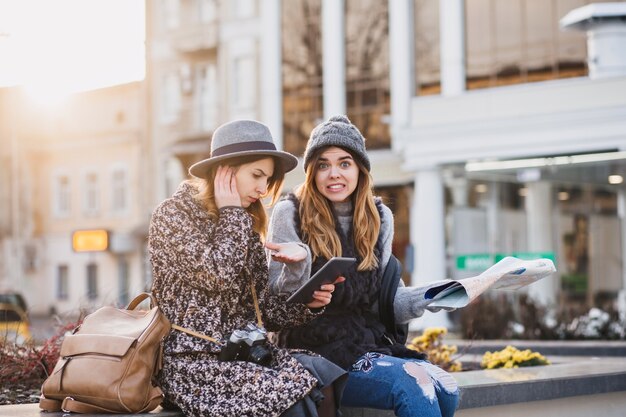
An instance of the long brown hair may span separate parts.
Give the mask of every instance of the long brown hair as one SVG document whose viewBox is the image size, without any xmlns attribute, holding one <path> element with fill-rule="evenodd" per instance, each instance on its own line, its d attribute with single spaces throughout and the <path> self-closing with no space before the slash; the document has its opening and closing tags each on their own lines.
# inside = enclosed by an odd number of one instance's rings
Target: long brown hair
<svg viewBox="0 0 626 417">
<path fill-rule="evenodd" d="M 198 190 L 198 193 L 193 197 L 198 201 L 207 209 L 210 218 L 216 222 L 219 218 L 219 210 L 216 205 L 214 191 L 214 179 L 219 165 L 237 168 L 243 165 L 267 158 L 272 158 L 274 162 L 273 176 L 269 177 L 267 191 L 260 199 L 253 203 L 246 209 L 250 214 L 253 220 L 253 230 L 260 234 L 262 241 L 266 236 L 268 220 L 266 210 L 263 204 L 262 199 L 271 195 L 271 200 L 268 206 L 274 205 L 279 198 L 284 178 L 285 172 L 281 161 L 277 158 L 265 155 L 248 155 L 244 156 L 230 158 L 209 168 L 206 178 L 196 178 L 189 180 Z"/>
<path fill-rule="evenodd" d="M 334 256 L 342 256 L 342 249 L 340 240 L 335 228 L 335 222 L 331 208 L 331 202 L 320 193 L 315 183 L 315 177 L 318 167 L 318 160 L 320 156 L 328 147 L 318 149 L 312 158 L 312 162 L 307 167 L 305 181 L 295 192 L 300 201 L 300 206 L 299 210 L 303 239 L 310 247 L 314 259 L 320 256 L 328 259 Z M 379 213 L 376 207 L 372 190 L 373 180 L 370 174 L 357 158 L 353 158 L 359 169 L 359 176 L 357 186 L 351 197 L 354 209 L 353 220 L 353 238 L 357 254 L 362 259 L 357 269 L 361 271 L 375 269 L 378 265 L 378 260 L 375 255 L 374 248 L 379 236 L 381 222 Z M 350 153 L 348 149 L 340 148 L 346 151 Z"/>
</svg>

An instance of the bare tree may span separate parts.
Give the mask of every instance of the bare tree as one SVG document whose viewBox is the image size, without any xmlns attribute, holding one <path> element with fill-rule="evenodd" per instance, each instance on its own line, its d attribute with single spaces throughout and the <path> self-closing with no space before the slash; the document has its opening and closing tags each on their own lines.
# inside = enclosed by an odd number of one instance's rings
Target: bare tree
<svg viewBox="0 0 626 417">
<path fill-rule="evenodd" d="M 322 75 L 321 0 L 291 0 L 283 3 L 283 80 L 285 103 L 284 129 L 286 150 L 296 153 L 302 153 L 310 131 L 323 115 L 322 102 Z M 356 118 L 355 122 L 365 135 L 381 136 L 377 133 L 386 129 L 380 127 L 380 117 L 372 117 L 366 113 L 376 113 L 380 116 L 388 111 L 388 35 L 387 0 L 346 0 L 346 75 L 348 86 L 348 113 Z M 372 129 L 372 125 L 378 123 L 377 129 Z M 388 134 L 382 141 L 388 143 Z M 381 141 L 374 140 L 372 143 L 376 144 Z"/>
</svg>

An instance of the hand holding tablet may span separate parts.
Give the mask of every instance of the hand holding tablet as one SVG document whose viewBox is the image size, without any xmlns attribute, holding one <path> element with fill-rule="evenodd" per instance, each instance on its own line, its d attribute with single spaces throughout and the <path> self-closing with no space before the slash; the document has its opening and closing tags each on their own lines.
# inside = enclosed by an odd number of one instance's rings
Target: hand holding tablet
<svg viewBox="0 0 626 417">
<path fill-rule="evenodd" d="M 289 302 L 307 304 L 313 300 L 313 293 L 323 285 L 333 283 L 338 277 L 343 275 L 348 269 L 352 265 L 356 262 L 356 258 L 337 257 L 333 257 L 319 270 L 286 300 Z"/>
</svg>

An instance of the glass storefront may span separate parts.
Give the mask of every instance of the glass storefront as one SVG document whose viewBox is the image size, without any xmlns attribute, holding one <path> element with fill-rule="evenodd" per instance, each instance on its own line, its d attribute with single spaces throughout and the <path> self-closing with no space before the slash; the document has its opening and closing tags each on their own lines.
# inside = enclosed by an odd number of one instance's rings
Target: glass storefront
<svg viewBox="0 0 626 417">
<path fill-rule="evenodd" d="M 522 257 L 552 257 L 557 267 L 557 280 L 552 287 L 555 293 L 550 299 L 559 306 L 580 309 L 595 307 L 605 308 L 614 303 L 620 291 L 624 289 L 622 250 L 624 229 L 618 208 L 624 189 L 623 183 L 626 171 L 626 160 L 586 165 L 557 167 L 553 166 L 536 169 L 532 174 L 527 170 L 511 170 L 464 172 L 460 166 L 445 167 L 447 202 L 446 237 L 452 277 L 460 278 L 473 275 L 484 270 L 487 263 L 485 255 L 492 256 L 518 255 Z M 532 229 L 537 224 L 543 225 L 543 229 Z"/>
</svg>

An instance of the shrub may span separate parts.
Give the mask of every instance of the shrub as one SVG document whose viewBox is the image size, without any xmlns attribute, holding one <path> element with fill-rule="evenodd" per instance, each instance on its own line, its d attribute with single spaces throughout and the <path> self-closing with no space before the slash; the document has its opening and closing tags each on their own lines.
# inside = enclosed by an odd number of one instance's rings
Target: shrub
<svg viewBox="0 0 626 417">
<path fill-rule="evenodd" d="M 467 339 L 492 339 L 507 338 L 511 337 L 512 333 L 510 325 L 514 318 L 513 310 L 509 301 L 505 296 L 501 294 L 495 298 L 489 294 L 484 294 L 466 307 L 457 312 L 460 319 L 460 324 L 462 336 Z"/>
<path fill-rule="evenodd" d="M 617 309 L 609 305 L 603 310 L 595 307 L 584 311 L 580 306 L 568 307 L 546 307 L 537 303 L 531 298 L 525 294 L 519 294 L 512 296 L 485 294 L 457 313 L 460 332 L 465 339 L 509 339 L 540 340 L 556 340 L 560 339 L 573 340 L 595 339 L 608 340 L 626 340 L 626 316 L 621 316 Z"/>
<path fill-rule="evenodd" d="M 30 387 L 39 387 L 52 371 L 59 357 L 60 348 L 62 339 L 66 332 L 75 328 L 81 321 L 66 324 L 60 326 L 54 336 L 44 342 L 40 347 L 31 342 L 20 344 L 9 341 L 0 342 L 0 386 L 5 387 L 18 383 Z"/>
<path fill-rule="evenodd" d="M 422 334 L 414 338 L 406 347 L 427 354 L 429 361 L 445 370 L 452 372 L 457 372 L 462 370 L 462 364 L 452 356 L 457 353 L 457 347 L 443 344 L 443 336 L 447 333 L 447 329 L 442 327 L 431 327 L 424 330 Z"/>
</svg>

